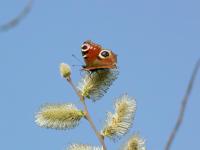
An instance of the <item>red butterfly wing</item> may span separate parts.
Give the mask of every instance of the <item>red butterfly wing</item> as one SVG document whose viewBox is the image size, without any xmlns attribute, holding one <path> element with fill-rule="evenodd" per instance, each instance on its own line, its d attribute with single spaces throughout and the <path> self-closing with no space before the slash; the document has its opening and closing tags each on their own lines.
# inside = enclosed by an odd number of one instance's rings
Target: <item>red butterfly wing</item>
<svg viewBox="0 0 200 150">
<path fill-rule="evenodd" d="M 85 41 L 81 47 L 82 51 L 82 55 L 84 59 L 86 65 L 82 68 L 85 70 L 92 71 L 92 70 L 108 68 L 115 68 L 116 66 L 117 60 L 117 56 L 112 51 L 103 49 L 102 48 L 101 46 L 97 44 L 90 41 Z"/>
</svg>

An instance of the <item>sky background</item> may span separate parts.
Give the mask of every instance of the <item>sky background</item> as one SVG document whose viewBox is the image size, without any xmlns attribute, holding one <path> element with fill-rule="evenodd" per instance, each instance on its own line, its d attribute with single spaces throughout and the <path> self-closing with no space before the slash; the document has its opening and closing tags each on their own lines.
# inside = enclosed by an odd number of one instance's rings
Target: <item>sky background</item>
<svg viewBox="0 0 200 150">
<path fill-rule="evenodd" d="M 82 107 L 77 97 L 65 80 L 60 77 L 59 70 L 59 64 L 63 62 L 73 65 L 81 65 L 78 61 L 73 58 L 72 53 L 82 60 L 80 49 L 81 44 L 86 40 L 90 39 L 106 48 L 111 49 L 118 55 L 118 64 L 120 71 L 120 75 L 103 99 L 94 103 L 87 101 L 88 106 L 92 116 L 99 130 L 103 126 L 107 111 L 113 111 L 113 103 L 115 98 L 126 92 L 131 96 L 135 97 L 137 101 L 137 110 L 133 127 L 127 135 L 121 140 L 114 143 L 108 139 L 105 140 L 109 150 L 115 150 L 122 145 L 131 134 L 139 132 L 142 137 L 146 139 L 147 150 L 162 150 L 175 123 L 178 113 L 181 100 L 183 96 L 195 63 L 200 56 L 200 1 L 196 0 L 170 0 L 166 1 L 158 0 L 100 0 L 63 0 L 59 1 L 35 0 L 33 8 L 29 15 L 16 27 L 6 32 L 0 32 L 0 119 L 0 149 L 5 150 L 63 150 L 71 143 L 78 143 L 98 145 L 99 143 L 88 123 L 83 119 L 78 127 L 72 130 L 66 131 L 53 130 L 38 127 L 34 122 L 34 117 L 40 106 L 46 103 L 72 102 L 80 108 Z M 184 120 L 184 123 L 173 144 L 172 150 L 178 150 L 199 149 L 200 129 L 199 131 L 200 122 L 199 118 L 200 110 L 200 74 L 199 74 L 193 90 Z M 17 15 L 23 8 L 27 4 L 27 0 L 0 0 L 0 25 Z M 77 84 L 81 77 L 80 67 L 72 67 L 72 77 Z"/>
</svg>

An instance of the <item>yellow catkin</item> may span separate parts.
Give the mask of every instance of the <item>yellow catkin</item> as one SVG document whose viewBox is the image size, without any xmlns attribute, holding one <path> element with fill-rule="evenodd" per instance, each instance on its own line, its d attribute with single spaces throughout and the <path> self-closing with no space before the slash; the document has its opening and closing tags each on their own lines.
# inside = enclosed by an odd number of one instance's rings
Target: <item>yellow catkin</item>
<svg viewBox="0 0 200 150">
<path fill-rule="evenodd" d="M 43 106 L 42 106 L 40 110 L 36 115 L 36 119 L 35 121 L 39 126 L 47 128 L 64 129 L 69 129 L 74 127 L 77 126 L 80 120 L 84 115 L 82 111 L 77 109 L 73 104 L 47 104 Z"/>
<path fill-rule="evenodd" d="M 61 76 L 67 79 L 70 77 L 71 73 L 71 69 L 69 65 L 64 63 L 61 63 L 60 66 L 60 72 Z"/>
<path fill-rule="evenodd" d="M 83 96 L 93 100 L 94 101 L 98 100 L 107 92 L 109 88 L 112 84 L 114 80 L 116 80 L 119 73 L 120 72 L 116 69 L 103 69 L 90 73 L 86 73 L 84 77 L 82 79 L 78 86 L 78 88 Z"/>
<path fill-rule="evenodd" d="M 80 144 L 74 144 L 70 145 L 67 149 L 68 150 L 102 150 L 104 149 L 100 147 L 90 146 L 92 145 Z"/>
<path fill-rule="evenodd" d="M 137 134 L 136 134 L 132 136 L 124 146 L 122 150 L 146 150 L 145 143 L 144 139 L 140 138 L 141 137 Z"/>
<path fill-rule="evenodd" d="M 136 103 L 135 99 L 132 98 L 125 94 L 119 98 L 117 100 L 115 104 L 115 112 L 114 114 L 110 112 L 107 115 L 107 119 L 106 124 L 103 130 L 102 131 L 102 135 L 110 138 L 114 140 L 117 138 L 119 138 L 128 132 L 129 129 L 131 128 L 133 120 L 135 115 L 136 107 Z"/>
</svg>

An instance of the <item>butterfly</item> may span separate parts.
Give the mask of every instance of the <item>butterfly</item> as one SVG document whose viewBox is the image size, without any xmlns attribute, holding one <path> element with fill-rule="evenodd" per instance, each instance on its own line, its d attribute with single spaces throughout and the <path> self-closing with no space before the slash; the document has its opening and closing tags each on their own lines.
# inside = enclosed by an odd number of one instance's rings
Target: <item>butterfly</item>
<svg viewBox="0 0 200 150">
<path fill-rule="evenodd" d="M 89 40 L 88 40 L 84 42 L 81 47 L 82 54 L 85 64 L 83 67 L 83 70 L 88 71 L 93 71 L 101 69 L 112 69 L 117 67 L 117 55 L 110 50 L 105 49 L 101 47 L 101 45 L 95 43 Z"/>
</svg>

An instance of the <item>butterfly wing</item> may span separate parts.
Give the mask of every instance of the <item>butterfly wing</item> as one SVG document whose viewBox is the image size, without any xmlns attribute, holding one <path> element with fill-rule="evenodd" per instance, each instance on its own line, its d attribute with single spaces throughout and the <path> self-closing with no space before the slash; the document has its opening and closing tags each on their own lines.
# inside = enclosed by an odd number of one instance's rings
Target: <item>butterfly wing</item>
<svg viewBox="0 0 200 150">
<path fill-rule="evenodd" d="M 116 66 L 117 60 L 117 56 L 112 51 L 104 49 L 99 45 L 90 41 L 85 41 L 81 47 L 82 51 L 82 54 L 86 65 L 84 66 L 83 67 L 84 70 L 89 70 L 89 71 L 98 69 L 111 68 L 117 67 Z"/>
</svg>

